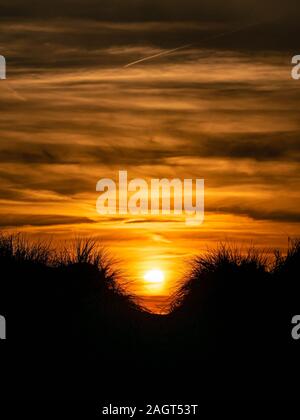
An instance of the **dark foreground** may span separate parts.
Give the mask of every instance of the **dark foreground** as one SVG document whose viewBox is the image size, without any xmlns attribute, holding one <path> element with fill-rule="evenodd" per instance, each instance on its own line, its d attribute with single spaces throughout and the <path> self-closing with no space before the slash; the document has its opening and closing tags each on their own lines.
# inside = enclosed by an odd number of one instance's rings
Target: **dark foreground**
<svg viewBox="0 0 300 420">
<path fill-rule="evenodd" d="M 211 398 L 216 399 L 295 398 L 299 397 L 297 382 L 300 348 L 300 341 L 292 338 L 292 317 L 300 313 L 300 279 L 299 275 L 300 245 L 297 241 L 291 243 L 286 257 L 277 254 L 272 264 L 262 255 L 251 249 L 247 256 L 225 246 L 196 260 L 185 284 L 174 297 L 174 304 L 169 315 L 161 316 L 148 313 L 118 286 L 117 275 L 103 253 L 96 253 L 92 241 L 79 241 L 72 251 L 55 256 L 43 245 L 29 245 L 20 237 L 2 236 L 0 242 L 0 313 L 7 319 L 7 340 L 0 340 L 2 397 L 21 399 L 95 399 L 121 402 L 140 398 L 147 401 Z"/>
</svg>

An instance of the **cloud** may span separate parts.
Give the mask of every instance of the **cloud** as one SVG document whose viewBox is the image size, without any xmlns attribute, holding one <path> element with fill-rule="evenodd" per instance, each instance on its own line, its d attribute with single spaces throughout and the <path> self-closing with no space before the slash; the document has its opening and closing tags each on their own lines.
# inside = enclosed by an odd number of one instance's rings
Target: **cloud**
<svg viewBox="0 0 300 420">
<path fill-rule="evenodd" d="M 183 5 L 182 1 L 162 0 L 101 0 L 53 1 L 50 6 L 32 1 L 15 0 L 1 6 L 1 35 L 3 55 L 7 56 L 9 75 L 18 75 L 21 71 L 41 76 L 47 71 L 76 70 L 102 68 L 119 68 L 142 57 L 162 52 L 189 44 L 193 44 L 196 50 L 207 49 L 222 51 L 231 50 L 249 52 L 284 51 L 289 52 L 297 49 L 299 12 L 298 1 L 288 0 L 283 3 L 278 0 L 260 2 L 256 0 L 245 0 L 240 4 L 234 0 L 213 0 L 207 1 L 187 0 Z M 161 65 L 164 61 L 177 63 L 177 57 L 182 57 L 181 53 L 157 60 Z"/>
<path fill-rule="evenodd" d="M 33 0 L 28 0 L 25 4 L 23 0 L 13 0 L 3 5 L 3 16 L 12 17 L 28 17 L 32 18 L 47 17 L 58 17 L 62 18 L 73 17 L 93 18 L 102 20 L 115 22 L 142 21 L 151 21 L 155 20 L 164 21 L 172 21 L 177 18 L 177 20 L 194 20 L 196 16 L 201 16 L 207 20 L 214 18 L 221 20 L 237 18 L 246 18 L 251 15 L 273 16 L 281 12 L 282 14 L 293 11 L 297 11 L 297 0 L 287 0 L 284 5 L 280 0 L 267 0 L 263 3 L 258 0 L 244 0 L 243 3 L 239 3 L 234 0 L 213 0 L 200 2 L 197 0 L 186 0 L 183 5 L 181 1 L 167 0 L 126 0 L 101 0 L 101 4 L 96 0 L 55 0 L 50 4 L 42 4 L 38 3 Z"/>
<path fill-rule="evenodd" d="M 125 145 L 93 145 L 75 144 L 71 146 L 62 142 L 58 143 L 14 142 L 0 146 L 0 163 L 63 165 L 109 164 L 121 167 L 134 165 L 139 166 L 148 164 L 159 165 L 166 163 L 169 158 L 191 157 L 206 158 L 224 158 L 232 160 L 239 159 L 252 159 L 258 161 L 300 161 L 300 131 L 290 132 L 241 133 L 204 134 L 200 132 L 181 131 L 170 128 L 169 136 L 173 134 L 174 139 L 178 139 L 179 143 L 174 142 L 173 148 L 169 148 L 168 144 L 149 142 L 143 147 L 132 147 Z"/>
<path fill-rule="evenodd" d="M 300 132 L 299 113 L 300 99 L 298 86 L 290 77 L 290 56 L 298 50 L 298 2 L 291 0 L 287 2 L 248 0 L 242 2 L 219 0 L 208 1 L 140 0 L 96 0 L 54 1 L 49 5 L 15 0 L 3 5 L 1 13 L 1 39 L 8 66 L 8 79 L 1 84 L 0 196 L 4 211 L 9 215 L 17 202 L 21 207 L 35 205 L 43 216 L 49 211 L 68 217 L 76 207 L 78 214 L 95 214 L 95 184 L 100 177 L 115 177 L 119 169 L 128 169 L 130 177 L 205 177 L 208 205 L 212 208 L 220 195 L 225 201 L 222 208 L 232 214 L 247 214 L 257 220 L 298 221 L 294 208 L 299 201 L 296 193 L 299 189 L 299 140 Z M 253 211 L 253 194 L 259 196 L 286 188 L 285 210 L 276 199 L 271 210 L 270 202 L 261 203 L 260 210 Z M 191 42 L 191 47 L 124 70 L 124 65 L 145 56 L 158 54 Z M 231 202 L 231 194 L 238 195 L 244 204 L 242 208 Z M 123 228 L 144 222 L 119 220 Z M 28 223 L 21 210 L 19 225 Z M 244 27 L 237 35 L 232 30 Z M 251 28 L 248 23 L 259 23 Z M 75 224 L 82 219 L 72 219 Z"/>
<path fill-rule="evenodd" d="M 153 240 L 160 243 L 169 243 L 173 242 L 168 239 L 163 235 L 156 233 L 157 234 L 153 234 L 152 237 Z"/>
<path fill-rule="evenodd" d="M 285 210 L 269 210 L 250 208 L 245 207 L 241 206 L 222 206 L 216 211 L 214 208 L 213 213 L 228 213 L 232 214 L 237 215 L 247 216 L 255 220 L 265 220 L 277 222 L 300 223 L 300 212 L 296 212 Z"/>
<path fill-rule="evenodd" d="M 125 223 L 128 224 L 135 224 L 154 223 L 172 223 L 176 222 L 176 219 L 174 218 L 165 218 L 167 217 L 161 218 L 157 217 L 155 218 L 145 217 L 147 218 L 137 219 L 131 219 L 126 221 Z M 158 235 L 156 238 L 157 238 L 160 236 Z"/>
<path fill-rule="evenodd" d="M 10 227 L 33 226 L 39 227 L 44 226 L 65 225 L 72 224 L 91 223 L 95 223 L 92 219 L 85 217 L 70 216 L 45 214 L 32 215 L 24 214 L 19 214 L 15 215 L 6 215 L 5 218 L 1 216 L 0 226 L 5 228 Z"/>
</svg>

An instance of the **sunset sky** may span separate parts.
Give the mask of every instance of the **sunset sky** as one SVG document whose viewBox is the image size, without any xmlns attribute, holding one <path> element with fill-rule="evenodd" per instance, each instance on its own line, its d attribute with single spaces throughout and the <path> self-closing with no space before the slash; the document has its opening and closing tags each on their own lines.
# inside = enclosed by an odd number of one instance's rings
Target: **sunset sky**
<svg viewBox="0 0 300 420">
<path fill-rule="evenodd" d="M 0 224 L 2 230 L 25 231 L 36 237 L 53 238 L 59 242 L 80 235 L 88 235 L 99 239 L 120 260 L 136 294 L 147 297 L 147 305 L 157 306 L 161 295 L 168 295 L 184 272 L 185 265 L 191 256 L 223 241 L 266 248 L 285 247 L 289 237 L 300 236 L 299 158 L 300 154 L 300 82 L 291 78 L 291 57 L 299 53 L 299 1 L 219 0 L 86 0 L 41 2 L 13 0 L 9 2 L 1 1 L 0 34 L 0 53 L 7 59 L 7 80 L 0 80 Z M 129 178 L 201 178 L 205 179 L 205 223 L 197 227 L 186 226 L 184 219 L 170 216 L 144 217 L 100 216 L 96 211 L 96 183 L 101 178 L 117 179 L 118 170 L 127 170 Z M 153 268 L 165 272 L 163 287 L 144 282 L 144 274 Z M 177 48 L 182 49 L 127 67 L 129 63 Z"/>
</svg>

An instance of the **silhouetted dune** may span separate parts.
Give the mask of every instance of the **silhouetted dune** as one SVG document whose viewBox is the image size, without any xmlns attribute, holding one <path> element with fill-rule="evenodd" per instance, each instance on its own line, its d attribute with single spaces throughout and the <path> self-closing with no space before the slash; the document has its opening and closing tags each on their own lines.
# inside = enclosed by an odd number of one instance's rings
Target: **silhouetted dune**
<svg viewBox="0 0 300 420">
<path fill-rule="evenodd" d="M 172 309 L 168 315 L 151 314 L 137 304 L 134 297 L 121 287 L 120 274 L 104 249 L 97 250 L 96 243 L 89 239 L 75 241 L 72 248 L 59 253 L 53 251 L 49 245 L 28 242 L 22 235 L 1 235 L 0 240 L 0 312 L 8 321 L 9 341 L 16 344 L 11 356 L 16 362 L 15 369 L 21 371 L 28 365 L 37 373 L 40 366 L 44 366 L 43 375 L 61 371 L 66 367 L 96 372 L 99 376 L 109 365 L 111 370 L 116 364 L 129 371 L 129 375 L 139 375 L 142 369 L 145 374 L 153 369 L 162 372 L 168 367 L 172 374 L 183 377 L 189 372 L 205 377 L 207 366 L 219 372 L 229 366 L 231 374 L 239 373 L 240 365 L 258 371 L 264 368 L 272 370 L 279 360 L 288 359 L 293 363 L 299 349 L 291 338 L 291 319 L 299 310 L 300 283 L 299 279 L 300 241 L 290 242 L 287 254 L 283 256 L 277 250 L 273 259 L 252 248 L 246 254 L 228 245 L 222 245 L 217 249 L 195 259 L 184 283 L 174 295 Z M 64 392 L 65 385 L 57 384 L 56 388 Z M 73 389 L 71 381 L 67 384 L 69 393 Z M 169 377 L 169 387 L 175 384 Z"/>
<path fill-rule="evenodd" d="M 299 241 L 290 241 L 286 257 L 276 251 L 273 259 L 251 248 L 245 255 L 238 250 L 225 245 L 195 259 L 193 263 L 191 272 L 186 281 L 175 294 L 173 307 L 170 316 L 176 328 L 181 330 L 178 347 L 188 351 L 188 358 L 198 361 L 201 354 L 203 366 L 212 362 L 219 373 L 224 369 L 229 377 L 243 373 L 240 383 L 251 385 L 250 376 L 254 375 L 252 392 L 259 390 L 269 395 L 286 392 L 292 394 L 289 376 L 297 361 L 299 346 L 291 337 L 291 318 L 299 312 L 300 283 L 299 278 Z M 286 382 L 286 389 L 282 386 Z M 271 379 L 273 374 L 276 379 Z"/>
<path fill-rule="evenodd" d="M 220 248 L 195 259 L 189 277 L 180 289 L 176 292 L 172 313 L 172 317 L 181 319 L 184 324 L 189 323 L 184 329 L 187 333 L 189 339 L 198 338 L 201 343 L 209 343 L 209 351 L 213 350 L 212 342 L 217 350 L 224 341 L 237 345 L 251 345 L 253 339 L 252 335 L 257 338 L 263 336 L 264 313 L 268 299 L 268 291 L 271 287 L 271 273 L 268 267 L 268 262 L 266 257 L 251 248 L 245 256 L 238 250 L 221 244 Z M 194 350 L 198 351 L 197 346 L 193 345 Z M 192 329 L 194 334 L 190 335 Z"/>
</svg>

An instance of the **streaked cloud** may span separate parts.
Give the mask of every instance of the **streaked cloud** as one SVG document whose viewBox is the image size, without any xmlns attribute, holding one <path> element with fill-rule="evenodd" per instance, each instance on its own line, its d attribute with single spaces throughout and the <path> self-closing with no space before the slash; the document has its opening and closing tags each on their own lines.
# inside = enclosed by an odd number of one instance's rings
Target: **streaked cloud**
<svg viewBox="0 0 300 420">
<path fill-rule="evenodd" d="M 158 260 L 168 272 L 175 271 L 179 261 L 219 240 L 232 239 L 239 241 L 256 239 L 260 245 L 283 244 L 286 238 L 300 233 L 299 226 L 300 85 L 290 77 L 292 55 L 298 52 L 299 4 L 293 0 L 287 2 L 248 0 L 242 2 L 219 0 L 206 1 L 190 0 L 183 2 L 167 0 L 97 0 L 54 1 L 50 4 L 18 0 L 1 5 L 1 52 L 7 59 L 7 79 L 0 84 L 1 128 L 0 151 L 0 187 L 1 227 L 61 238 L 70 237 L 74 231 L 100 238 L 139 273 Z M 99 217 L 96 212 L 96 182 L 102 177 L 116 178 L 119 169 L 127 169 L 131 178 L 204 178 L 206 183 L 206 216 L 204 225 L 196 229 L 187 228 L 181 221 L 171 217 L 166 219 L 148 218 Z M 127 69 L 123 66 L 147 56 L 158 56 Z M 167 51 L 186 45 L 190 46 L 165 55 Z"/>
</svg>

